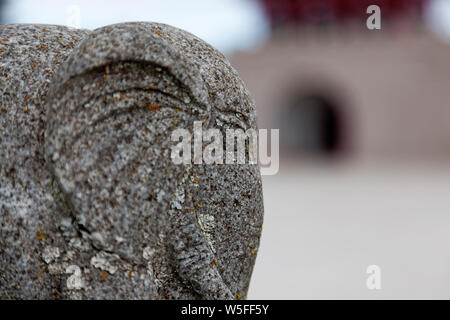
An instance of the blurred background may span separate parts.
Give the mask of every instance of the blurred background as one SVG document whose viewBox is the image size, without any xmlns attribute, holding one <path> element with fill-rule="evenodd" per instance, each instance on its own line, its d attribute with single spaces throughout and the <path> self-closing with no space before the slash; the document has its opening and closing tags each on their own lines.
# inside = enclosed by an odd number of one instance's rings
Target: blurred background
<svg viewBox="0 0 450 320">
<path fill-rule="evenodd" d="M 114 1 L 0 0 L 0 21 L 8 23 L 50 23 L 90 29 L 125 21 L 155 21 L 169 24 L 188 30 L 213 45 L 226 54 L 245 82 L 256 100 L 260 128 L 280 128 L 280 172 L 276 175 L 263 177 L 265 216 L 263 234 L 248 299 L 334 299 L 450 298 L 450 0 L 216 0 Z M 368 30 L 366 8 L 374 3 L 381 8 L 381 30 Z M 366 268 L 375 264 L 381 268 L 381 290 L 368 290 Z"/>
</svg>

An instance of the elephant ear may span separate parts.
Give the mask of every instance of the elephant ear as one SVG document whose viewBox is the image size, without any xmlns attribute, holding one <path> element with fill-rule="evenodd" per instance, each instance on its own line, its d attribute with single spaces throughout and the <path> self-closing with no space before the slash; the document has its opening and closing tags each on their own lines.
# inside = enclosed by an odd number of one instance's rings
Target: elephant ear
<svg viewBox="0 0 450 320">
<path fill-rule="evenodd" d="M 226 124 L 223 128 L 255 128 L 254 105 L 241 80 L 222 55 L 199 39 L 179 29 L 155 23 L 126 23 L 94 30 L 72 53 L 55 76 L 49 94 L 45 145 L 47 162 L 64 195 L 81 232 L 87 236 L 95 248 L 116 254 L 128 261 L 139 264 L 148 260 L 150 251 L 154 274 L 167 290 L 167 295 L 178 298 L 230 298 L 237 295 L 245 295 L 254 261 L 254 251 L 258 244 L 262 217 L 262 203 L 259 171 L 256 166 L 207 166 L 175 165 L 171 159 L 171 132 L 179 128 L 192 129 L 194 121 L 202 121 L 208 128 L 218 123 Z M 258 195 L 254 199 L 250 198 L 253 191 Z M 215 189 L 217 180 L 221 189 Z"/>
</svg>

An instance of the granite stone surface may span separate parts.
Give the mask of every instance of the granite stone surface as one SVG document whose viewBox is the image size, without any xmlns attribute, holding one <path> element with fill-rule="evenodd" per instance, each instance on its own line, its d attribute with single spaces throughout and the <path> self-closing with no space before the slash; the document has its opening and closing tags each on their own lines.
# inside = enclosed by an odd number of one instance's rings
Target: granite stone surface
<svg viewBox="0 0 450 320">
<path fill-rule="evenodd" d="M 225 135 L 225 129 L 256 129 L 255 105 L 242 80 L 223 55 L 200 39 L 182 30 L 160 23 L 119 23 L 90 31 L 43 25 L 0 25 L 0 298 L 61 299 L 240 299 L 246 297 L 263 224 L 263 205 L 261 179 L 258 164 L 176 165 L 171 159 L 171 132 L 179 127 L 192 130 L 194 121 L 202 121 L 203 128 L 217 128 Z"/>
</svg>

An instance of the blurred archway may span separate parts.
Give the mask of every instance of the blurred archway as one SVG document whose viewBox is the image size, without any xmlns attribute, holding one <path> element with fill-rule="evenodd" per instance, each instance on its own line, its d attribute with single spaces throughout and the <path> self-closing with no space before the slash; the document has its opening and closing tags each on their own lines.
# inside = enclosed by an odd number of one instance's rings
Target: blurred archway
<svg viewBox="0 0 450 320">
<path fill-rule="evenodd" d="M 299 153 L 306 156 L 329 156 L 337 153 L 342 147 L 342 137 L 341 108 L 337 102 L 322 94 L 316 93 L 303 93 L 291 96 L 281 111 L 281 126 L 284 130 L 280 134 L 282 146 L 292 153 Z"/>
</svg>

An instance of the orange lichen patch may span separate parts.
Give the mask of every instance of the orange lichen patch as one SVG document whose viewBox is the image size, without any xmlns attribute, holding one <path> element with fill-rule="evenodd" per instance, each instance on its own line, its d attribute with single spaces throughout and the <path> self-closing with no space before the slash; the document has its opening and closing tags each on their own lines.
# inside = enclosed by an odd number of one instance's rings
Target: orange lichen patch
<svg viewBox="0 0 450 320">
<path fill-rule="evenodd" d="M 31 66 L 34 67 L 36 66 L 36 63 L 32 62 Z"/>
<path fill-rule="evenodd" d="M 199 207 L 201 206 L 200 203 L 197 203 L 196 206 Z"/>
<path fill-rule="evenodd" d="M 189 195 L 188 193 L 187 198 L 189 198 L 190 200 L 191 196 L 190 193 Z"/>
<path fill-rule="evenodd" d="M 149 110 L 151 110 L 153 112 L 157 111 L 160 107 L 161 106 L 155 105 L 151 105 L 149 106 Z"/>
<path fill-rule="evenodd" d="M 28 113 L 29 109 L 30 108 L 26 107 L 23 109 L 24 113 Z"/>
<path fill-rule="evenodd" d="M 197 177 L 193 177 L 195 178 L 193 180 L 194 184 L 198 184 L 198 180 Z"/>
<path fill-rule="evenodd" d="M 102 273 L 101 275 L 102 279 L 106 279 L 108 276 L 108 274 L 106 273 Z"/>
<path fill-rule="evenodd" d="M 216 259 L 215 259 L 211 262 L 211 266 L 214 267 L 216 264 Z"/>
<path fill-rule="evenodd" d="M 125 96 L 124 94 L 121 94 L 120 97 L 121 100 L 124 100 Z"/>
<path fill-rule="evenodd" d="M 132 269 L 128 272 L 128 276 L 131 277 L 132 277 L 133 269 Z"/>
<path fill-rule="evenodd" d="M 45 237 L 45 236 L 42 230 L 39 230 L 37 238 L 39 241 L 44 239 Z"/>
<path fill-rule="evenodd" d="M 154 87 L 153 83 L 152 85 L 151 83 L 149 86 L 150 89 L 153 89 Z"/>
<path fill-rule="evenodd" d="M 132 170 L 131 168 L 131 173 L 133 174 L 137 174 L 135 173 L 137 172 L 135 168 L 133 168 Z"/>
<path fill-rule="evenodd" d="M 6 42 L 10 40 L 8 38 L 4 38 L 3 37 L 2 41 Z"/>
<path fill-rule="evenodd" d="M 49 50 L 49 46 L 47 44 L 45 47 L 46 50 Z"/>
<path fill-rule="evenodd" d="M 59 38 L 56 38 L 55 41 L 56 42 L 58 43 L 60 40 Z"/>
<path fill-rule="evenodd" d="M 159 31 L 155 31 L 155 34 L 160 35 L 161 35 L 161 32 Z"/>
<path fill-rule="evenodd" d="M 191 206 L 190 211 L 194 211 L 194 207 L 192 207 Z"/>
<path fill-rule="evenodd" d="M 251 250 L 250 250 L 252 255 L 255 255 L 256 251 L 255 248 L 251 248 Z"/>
<path fill-rule="evenodd" d="M 237 299 L 241 299 L 242 298 L 242 294 L 240 293 L 239 293 L 236 295 Z"/>
<path fill-rule="evenodd" d="M 30 98 L 29 95 L 26 95 L 25 98 L 25 100 L 28 100 Z"/>
<path fill-rule="evenodd" d="M 0 47 L 0 51 L 4 50 L 2 49 L 4 48 Z"/>
</svg>

